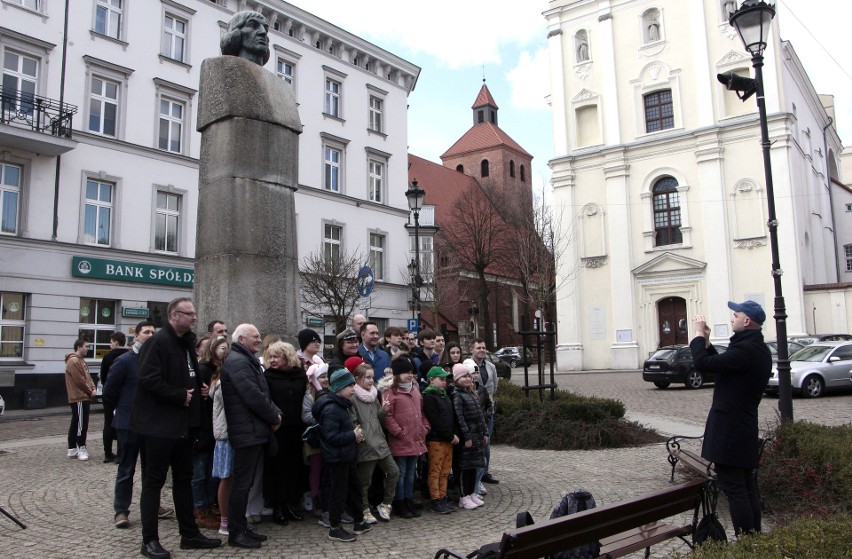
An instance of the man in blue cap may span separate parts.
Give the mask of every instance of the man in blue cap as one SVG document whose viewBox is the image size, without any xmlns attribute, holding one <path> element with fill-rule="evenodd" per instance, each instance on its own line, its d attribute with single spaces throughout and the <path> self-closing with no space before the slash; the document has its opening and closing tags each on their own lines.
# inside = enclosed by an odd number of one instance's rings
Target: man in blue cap
<svg viewBox="0 0 852 559">
<path fill-rule="evenodd" d="M 759 449 L 758 406 L 771 373 L 771 354 L 765 343 L 761 328 L 767 316 L 761 306 L 752 300 L 741 303 L 727 302 L 733 313 L 731 324 L 733 332 L 728 349 L 720 355 L 709 341 L 710 330 L 703 315 L 697 315 L 693 320 L 697 334 L 690 344 L 695 368 L 705 373 L 714 373 L 716 378 L 712 404 L 706 423 L 702 453 L 702 457 L 714 463 L 721 488 L 727 494 L 732 521 L 736 534 L 759 532 L 761 528 L 761 507 L 753 470 L 758 467 Z"/>
</svg>

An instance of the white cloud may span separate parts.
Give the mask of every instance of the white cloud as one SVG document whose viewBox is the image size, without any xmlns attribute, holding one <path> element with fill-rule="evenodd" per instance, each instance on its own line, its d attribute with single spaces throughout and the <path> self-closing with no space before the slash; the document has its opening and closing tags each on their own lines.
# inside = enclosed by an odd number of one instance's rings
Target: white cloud
<svg viewBox="0 0 852 559">
<path fill-rule="evenodd" d="M 364 37 L 382 47 L 382 41 L 390 41 L 410 50 L 412 54 L 428 55 L 436 58 L 439 64 L 453 69 L 502 63 L 500 48 L 509 45 L 522 46 L 545 36 L 545 21 L 541 13 L 547 6 L 547 2 L 539 0 L 540 9 L 531 7 L 530 3 L 511 0 L 435 0 L 431 2 L 415 3 L 396 0 L 371 0 L 368 8 L 362 3 L 349 0 L 325 0 L 321 2 L 299 6 L 354 34 Z"/>
<path fill-rule="evenodd" d="M 517 66 L 506 73 L 506 79 L 511 86 L 511 102 L 514 107 L 529 109 L 549 109 L 545 97 L 550 93 L 549 64 L 549 51 L 545 48 L 537 51 L 532 54 L 526 51 L 521 53 Z"/>
</svg>

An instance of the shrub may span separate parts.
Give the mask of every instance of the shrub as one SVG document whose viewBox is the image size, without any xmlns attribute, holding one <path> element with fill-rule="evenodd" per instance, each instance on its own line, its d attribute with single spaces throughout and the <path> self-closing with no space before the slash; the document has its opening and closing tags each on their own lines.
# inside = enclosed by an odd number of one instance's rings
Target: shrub
<svg viewBox="0 0 852 559">
<path fill-rule="evenodd" d="M 826 426 L 805 422 L 799 422 L 777 427 L 771 435 L 774 439 L 764 453 L 758 481 L 768 510 L 776 517 L 775 523 L 783 523 L 790 519 L 802 517 L 822 517 L 838 512 L 852 512 L 852 425 L 840 426 Z"/>
<path fill-rule="evenodd" d="M 658 442 L 663 439 L 653 431 L 637 424 L 624 420 L 625 409 L 622 402 L 608 399 L 580 396 L 566 391 L 556 390 L 556 400 L 549 400 L 549 390 L 544 401 L 539 401 L 537 393 L 531 393 L 529 400 L 520 386 L 503 383 L 496 395 L 497 408 L 494 442 L 513 445 L 520 448 L 562 450 L 582 450 L 631 446 Z"/>
<path fill-rule="evenodd" d="M 733 543 L 715 542 L 708 542 L 689 553 L 677 552 L 670 555 L 671 559 L 787 559 L 791 558 L 804 559 L 848 559 L 852 545 L 852 532 L 849 528 L 852 523 L 852 517 L 844 513 L 820 519 L 799 519 L 787 525 L 759 535 L 742 538 Z"/>
</svg>

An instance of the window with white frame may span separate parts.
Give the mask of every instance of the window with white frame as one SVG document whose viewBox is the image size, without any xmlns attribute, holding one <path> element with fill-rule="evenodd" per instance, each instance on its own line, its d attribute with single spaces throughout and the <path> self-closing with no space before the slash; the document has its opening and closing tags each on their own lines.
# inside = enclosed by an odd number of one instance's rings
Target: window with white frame
<svg viewBox="0 0 852 559">
<path fill-rule="evenodd" d="M 22 174 L 22 167 L 5 163 L 0 163 L 0 210 L 3 214 L 0 218 L 0 234 L 16 235 L 18 232 L 19 212 L 21 192 Z"/>
<path fill-rule="evenodd" d="M 290 85 L 294 85 L 294 80 L 295 64 L 292 62 L 280 56 L 277 59 L 277 73 L 278 77 Z"/>
<path fill-rule="evenodd" d="M 384 199 L 383 192 L 384 185 L 385 167 L 384 162 L 371 158 L 369 161 L 369 200 L 378 203 L 382 203 Z"/>
<path fill-rule="evenodd" d="M 373 276 L 375 280 L 382 280 L 384 277 L 384 255 L 386 240 L 386 236 L 378 233 L 369 233 L 369 265 L 373 272 Z"/>
<path fill-rule="evenodd" d="M 42 4 L 42 0 L 5 0 L 11 2 L 12 4 L 16 4 L 34 11 L 41 11 Z"/>
<path fill-rule="evenodd" d="M 369 129 L 376 132 L 383 133 L 383 99 L 371 95 L 369 101 Z"/>
<path fill-rule="evenodd" d="M 110 337 L 115 331 L 116 318 L 115 313 L 117 305 L 115 300 L 105 300 L 90 298 L 80 298 L 78 338 L 88 340 L 90 350 L 86 357 L 88 359 L 102 359 L 110 350 Z"/>
<path fill-rule="evenodd" d="M 323 189 L 335 192 L 340 192 L 341 188 L 341 184 L 342 150 L 330 145 L 325 145 L 323 149 L 324 155 L 324 168 Z"/>
<path fill-rule="evenodd" d="M 183 102 L 165 97 L 161 97 L 159 103 L 159 126 L 158 145 L 159 149 L 176 153 L 182 153 L 185 106 Z"/>
<path fill-rule="evenodd" d="M 123 5 L 124 0 L 96 0 L 94 30 L 96 33 L 116 39 L 120 39 L 122 27 Z"/>
<path fill-rule="evenodd" d="M 434 271 L 434 237 L 427 235 L 423 236 L 422 232 L 419 238 L 420 242 L 419 258 L 420 262 L 420 272 L 426 282 L 430 282 Z M 410 236 L 410 247 L 412 255 L 415 253 L 416 241 L 414 236 Z"/>
<path fill-rule="evenodd" d="M 92 76 L 90 82 L 89 116 L 88 131 L 113 137 L 117 137 L 117 129 L 120 87 L 119 83 L 96 76 Z"/>
<path fill-rule="evenodd" d="M 182 197 L 178 194 L 162 191 L 157 191 L 156 196 L 155 237 L 155 250 L 161 252 L 178 253 L 179 232 L 181 212 L 181 202 Z"/>
<path fill-rule="evenodd" d="M 26 297 L 24 293 L 0 292 L 0 305 L 2 309 L 2 315 L 0 315 L 0 359 L 23 359 L 25 325 L 25 307 Z"/>
<path fill-rule="evenodd" d="M 341 90 L 342 84 L 338 81 L 326 77 L 325 84 L 325 95 L 324 112 L 329 115 L 335 117 L 340 118 L 341 114 Z"/>
<path fill-rule="evenodd" d="M 109 246 L 111 238 L 111 223 L 114 200 L 114 183 L 98 180 L 94 178 L 88 178 L 86 182 L 85 191 L 84 219 L 83 236 L 85 243 L 98 245 Z"/>
<path fill-rule="evenodd" d="M 672 177 L 664 177 L 657 181 L 653 188 L 653 201 L 654 223 L 656 238 L 656 246 L 675 244 L 683 243 L 681 228 L 681 208 L 677 180 Z"/>
<path fill-rule="evenodd" d="M 161 51 L 162 55 L 181 62 L 185 62 L 185 51 L 188 21 L 168 13 L 164 13 L 163 31 Z"/>
<path fill-rule="evenodd" d="M 644 95 L 644 101 L 646 132 L 650 133 L 667 129 L 674 128 L 674 117 L 672 91 L 667 89 Z"/>
<path fill-rule="evenodd" d="M 6 49 L 4 53 L 3 66 L 3 106 L 4 120 L 9 120 L 15 113 L 32 116 L 34 109 L 34 98 L 38 90 L 39 70 L 39 59 L 12 50 Z"/>
<path fill-rule="evenodd" d="M 325 261 L 331 263 L 340 261 L 342 249 L 342 226 L 330 224 L 324 224 L 323 251 Z"/>
<path fill-rule="evenodd" d="M 846 245 L 844 246 L 846 265 L 846 272 L 852 272 L 852 245 Z"/>
</svg>

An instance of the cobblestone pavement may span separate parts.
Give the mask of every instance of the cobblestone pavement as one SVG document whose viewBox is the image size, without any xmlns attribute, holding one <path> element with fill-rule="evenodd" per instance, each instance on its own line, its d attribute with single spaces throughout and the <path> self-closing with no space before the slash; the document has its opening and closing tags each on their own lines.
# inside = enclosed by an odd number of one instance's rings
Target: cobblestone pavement
<svg viewBox="0 0 852 559">
<path fill-rule="evenodd" d="M 271 537 L 261 550 L 239 550 L 225 546 L 211 551 L 180 551 L 176 522 L 168 519 L 160 523 L 161 543 L 178 558 L 206 557 L 355 558 L 430 558 L 442 546 L 466 553 L 483 544 L 498 540 L 503 530 L 512 528 L 516 513 L 528 509 L 536 520 L 546 518 L 564 491 L 582 487 L 592 492 L 599 504 L 612 503 L 668 486 L 669 471 L 663 446 L 593 451 L 528 451 L 497 445 L 492 452 L 492 471 L 503 483 L 488 486 L 485 507 L 472 511 L 459 511 L 447 516 L 424 513 L 423 518 L 382 523 L 350 545 L 326 540 L 326 530 L 309 520 L 282 527 L 266 522 L 257 528 Z M 3 557 L 35 559 L 48 558 L 111 558 L 140 557 L 141 531 L 138 516 L 138 474 L 129 530 L 118 530 L 112 527 L 112 492 L 116 466 L 102 463 L 100 436 L 102 415 L 93 413 L 89 432 L 91 460 L 85 463 L 65 458 L 65 437 L 70 413 L 24 419 L 25 413 L 11 413 L 0 421 L 0 505 L 30 526 L 24 531 L 0 515 L 0 549 Z M 558 375 L 559 385 L 578 392 L 622 399 L 633 417 L 653 426 L 701 428 L 713 392 L 709 389 L 693 391 L 677 388 L 658 390 L 642 382 L 639 373 L 588 373 Z M 832 424 L 849 423 L 852 396 L 835 396 L 815 401 L 794 400 L 795 417 Z M 670 549 L 683 549 L 683 545 L 675 540 L 653 550 L 652 557 L 666 557 Z M 778 400 L 766 399 L 761 407 L 761 417 L 772 418 Z M 723 498 L 719 504 L 723 524 L 730 527 Z M 514 369 L 514 380 L 521 380 L 523 369 Z M 170 496 L 164 491 L 164 504 L 170 504 Z"/>
</svg>

